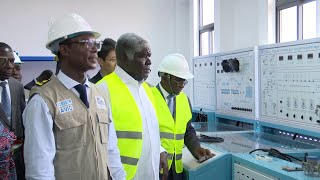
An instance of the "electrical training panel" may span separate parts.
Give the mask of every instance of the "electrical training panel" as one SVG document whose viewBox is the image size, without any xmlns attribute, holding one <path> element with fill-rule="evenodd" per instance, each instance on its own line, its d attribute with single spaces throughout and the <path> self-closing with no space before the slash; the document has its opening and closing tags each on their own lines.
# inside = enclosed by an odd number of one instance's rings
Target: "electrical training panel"
<svg viewBox="0 0 320 180">
<path fill-rule="evenodd" d="M 218 54 L 216 58 L 216 86 L 217 108 L 217 113 L 229 115 L 233 115 L 241 117 L 255 119 L 255 61 L 254 48 L 249 48 L 251 49 L 247 49 Z"/>
<path fill-rule="evenodd" d="M 194 83 L 194 107 L 197 108 L 203 108 L 209 110 L 215 111 L 216 107 L 215 86 L 215 57 L 211 55 L 211 56 L 194 57 L 193 61 Z"/>
<path fill-rule="evenodd" d="M 260 104 L 261 120 L 266 121 L 270 121 L 277 124 L 291 126 L 319 132 L 320 128 L 320 45 L 320 39 L 315 39 L 308 41 L 303 41 L 291 43 L 285 43 L 259 47 L 260 71 L 260 81 L 261 95 Z"/>
</svg>

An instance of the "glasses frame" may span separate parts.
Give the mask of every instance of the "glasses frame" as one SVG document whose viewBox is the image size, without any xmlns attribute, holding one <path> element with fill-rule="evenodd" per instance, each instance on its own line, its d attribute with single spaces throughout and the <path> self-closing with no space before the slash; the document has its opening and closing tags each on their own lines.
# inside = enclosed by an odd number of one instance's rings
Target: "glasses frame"
<svg viewBox="0 0 320 180">
<path fill-rule="evenodd" d="M 179 84 L 185 86 L 187 83 L 188 85 L 188 80 L 180 78 L 182 80 L 180 81 L 173 78 L 170 78 L 177 84 Z M 176 77 L 174 76 L 170 75 L 172 76 L 170 77 Z"/>
<path fill-rule="evenodd" d="M 14 66 L 14 62 L 12 62 L 7 58 L 9 57 L 1 56 L 0 55 L 0 59 L 2 59 L 6 61 L 4 63 L 0 63 L 0 68 L 2 68 L 6 66 L 7 64 L 8 63 L 9 63 Z"/>
<path fill-rule="evenodd" d="M 107 62 L 105 61 L 112 62 L 116 62 L 117 61 L 116 57 L 115 59 L 112 58 L 108 59 L 110 58 L 105 58 L 104 61 Z"/>
<path fill-rule="evenodd" d="M 102 41 L 90 40 L 80 40 L 78 41 L 73 41 L 65 43 L 61 43 L 63 44 L 67 44 L 66 45 L 75 43 L 84 44 L 85 44 L 86 48 L 89 50 L 93 50 L 94 47 L 96 47 L 98 52 L 99 50 L 100 52 L 102 45 Z"/>
</svg>

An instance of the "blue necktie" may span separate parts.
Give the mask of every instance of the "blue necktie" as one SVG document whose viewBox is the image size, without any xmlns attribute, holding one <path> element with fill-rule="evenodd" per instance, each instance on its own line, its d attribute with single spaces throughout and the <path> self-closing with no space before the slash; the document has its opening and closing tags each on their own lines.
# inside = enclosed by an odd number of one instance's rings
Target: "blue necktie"
<svg viewBox="0 0 320 180">
<path fill-rule="evenodd" d="M 85 104 L 88 109 L 89 107 L 89 103 L 87 97 L 86 85 L 80 84 L 79 84 L 74 87 L 79 93 L 80 94 L 80 98 L 84 104 Z"/>
<path fill-rule="evenodd" d="M 8 83 L 4 81 L 0 83 L 1 88 L 2 86 L 1 101 L 2 107 L 6 115 L 8 120 L 11 121 L 11 104 L 8 92 L 7 91 L 6 84 Z"/>
<path fill-rule="evenodd" d="M 173 101 L 174 95 L 169 95 L 167 96 L 168 104 L 167 102 L 168 106 L 168 107 L 172 115 L 173 115 L 174 108 L 173 105 Z"/>
</svg>

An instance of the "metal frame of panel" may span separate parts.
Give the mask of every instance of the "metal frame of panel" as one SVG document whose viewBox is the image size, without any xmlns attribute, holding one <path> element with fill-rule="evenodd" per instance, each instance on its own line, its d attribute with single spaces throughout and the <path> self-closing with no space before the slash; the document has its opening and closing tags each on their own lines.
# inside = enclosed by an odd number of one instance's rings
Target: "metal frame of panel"
<svg viewBox="0 0 320 180">
<path fill-rule="evenodd" d="M 209 110 L 214 111 L 216 110 L 216 106 L 215 79 L 216 81 L 215 74 L 215 57 L 214 55 L 211 55 L 207 56 L 202 56 L 193 58 L 193 71 L 194 75 L 193 84 L 193 100 L 194 104 L 193 107 L 201 109 L 200 108 Z"/>
<path fill-rule="evenodd" d="M 234 163 L 234 167 L 233 178 L 235 180 L 239 180 L 246 179 L 250 180 L 254 179 L 261 180 L 276 180 L 279 178 L 272 177 L 264 174 L 260 172 L 250 168 L 245 167 L 245 166 Z"/>
<path fill-rule="evenodd" d="M 263 121 L 273 123 L 278 125 L 285 126 L 312 131 L 319 132 L 320 126 L 316 121 L 320 119 L 320 38 L 284 43 L 270 45 L 260 46 L 258 51 L 259 55 L 259 74 L 260 98 L 259 102 L 260 110 L 260 120 Z M 319 112 L 316 114 L 317 106 Z"/>
<path fill-rule="evenodd" d="M 216 105 L 217 113 L 222 114 L 252 119 L 256 119 L 256 109 L 255 105 L 256 91 L 256 73 L 257 69 L 255 67 L 256 65 L 255 48 L 248 48 L 227 52 L 216 54 L 216 93 L 217 101 Z M 225 82 L 220 82 L 219 76 L 224 77 L 222 76 L 228 73 L 223 73 L 221 63 L 223 59 L 237 58 L 240 64 L 240 68 L 239 72 L 235 72 L 229 73 L 231 77 Z M 223 103 L 224 107 L 220 107 L 219 103 Z M 226 86 L 226 88 L 221 88 L 221 86 Z M 251 73 L 246 75 L 245 73 Z"/>
</svg>

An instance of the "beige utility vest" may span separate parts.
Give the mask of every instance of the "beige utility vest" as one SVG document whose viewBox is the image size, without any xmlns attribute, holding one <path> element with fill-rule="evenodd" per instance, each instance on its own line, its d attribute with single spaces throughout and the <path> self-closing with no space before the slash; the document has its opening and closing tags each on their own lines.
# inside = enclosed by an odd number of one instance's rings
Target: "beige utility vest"
<svg viewBox="0 0 320 180">
<path fill-rule="evenodd" d="M 35 93 L 40 94 L 48 106 L 54 122 L 53 130 L 55 139 L 56 151 L 54 162 L 55 176 L 56 180 L 108 180 L 107 169 L 107 154 L 108 132 L 108 128 L 110 121 L 108 115 L 107 100 L 106 93 L 100 93 L 94 84 L 90 83 L 91 96 L 87 98 L 90 106 L 89 110 L 74 93 L 66 88 L 56 77 L 52 77 L 52 79 L 44 85 L 38 88 L 38 89 Z"/>
</svg>

